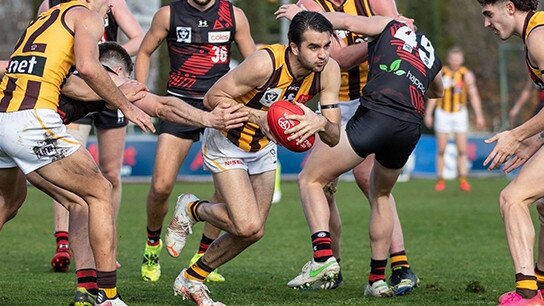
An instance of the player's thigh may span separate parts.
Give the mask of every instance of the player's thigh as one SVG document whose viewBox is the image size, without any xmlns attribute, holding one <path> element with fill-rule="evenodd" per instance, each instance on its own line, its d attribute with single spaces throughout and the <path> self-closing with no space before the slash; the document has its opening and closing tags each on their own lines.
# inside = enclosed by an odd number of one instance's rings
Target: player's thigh
<svg viewBox="0 0 544 306">
<path fill-rule="evenodd" d="M 6 221 L 14 216 L 17 211 L 22 205 L 27 195 L 26 177 L 18 167 L 12 167 L 10 168 L 6 168 L 0 169 L 0 213 L 1 221 Z"/>
<path fill-rule="evenodd" d="M 184 161 L 193 143 L 193 139 L 186 139 L 165 133 L 164 133 L 159 135 L 157 143 L 153 175 L 154 179 L 160 178 L 160 181 L 165 181 L 170 182 L 175 181 L 180 167 Z"/>
<path fill-rule="evenodd" d="M 39 175 L 42 179 L 47 181 L 61 189 L 71 192 L 84 199 L 90 197 L 102 199 L 111 199 L 111 185 L 103 176 L 88 151 L 81 146 L 76 152 L 66 157 L 46 165 L 28 174 L 29 179 L 40 179 L 34 175 Z M 43 185 L 47 191 L 52 192 L 47 185 Z"/>
<path fill-rule="evenodd" d="M 115 172 L 120 172 L 125 144 L 126 127 L 121 127 L 119 128 L 112 128 L 108 129 L 100 128 L 96 128 L 99 153 L 99 164 L 100 168 L 104 173 Z"/>
<path fill-rule="evenodd" d="M 41 176 L 38 172 L 34 171 L 28 175 L 28 180 L 32 185 L 41 190 L 50 196 L 61 205 L 68 210 L 72 210 L 72 206 L 76 205 L 80 205 L 85 206 L 86 202 L 79 196 L 72 192 L 62 188 L 47 180 Z"/>
<path fill-rule="evenodd" d="M 275 171 L 270 171 L 250 176 L 250 180 L 253 187 L 259 210 L 260 215 L 263 220 L 266 220 L 271 206 L 274 190 L 275 175 Z"/>
<path fill-rule="evenodd" d="M 436 135 L 435 135 L 437 143 L 437 149 L 439 153 L 442 152 L 442 153 L 445 152 L 446 147 L 448 143 L 449 138 L 449 134 L 447 133 L 436 132 Z"/>
<path fill-rule="evenodd" d="M 257 197 L 255 193 L 248 174 L 245 170 L 239 168 L 213 174 L 214 184 L 224 198 L 226 204 L 230 219 L 236 227 L 249 222 L 255 222 L 262 223 L 261 216 L 257 201 Z M 266 184 L 274 185 L 274 178 Z M 261 188 L 265 188 L 265 186 L 261 186 Z"/>
<path fill-rule="evenodd" d="M 321 141 L 316 145 L 308 156 L 305 164 L 299 176 L 300 179 L 304 181 L 320 182 L 324 185 L 333 180 L 343 173 L 351 169 L 362 161 L 364 159 L 357 155 L 351 146 L 345 130 L 341 128 L 340 138 L 339 142 L 336 146 L 331 147 Z"/>
<path fill-rule="evenodd" d="M 518 174 L 508 185 L 505 189 L 509 194 L 510 196 L 517 200 L 531 200 L 531 203 L 544 196 L 544 184 L 540 184 L 544 177 L 544 149 L 540 149 L 533 156 L 522 168 Z"/>
<path fill-rule="evenodd" d="M 467 145 L 468 141 L 467 138 L 468 137 L 466 132 L 461 132 L 459 133 L 455 133 L 455 140 L 458 152 L 465 153 L 467 149 Z"/>
</svg>

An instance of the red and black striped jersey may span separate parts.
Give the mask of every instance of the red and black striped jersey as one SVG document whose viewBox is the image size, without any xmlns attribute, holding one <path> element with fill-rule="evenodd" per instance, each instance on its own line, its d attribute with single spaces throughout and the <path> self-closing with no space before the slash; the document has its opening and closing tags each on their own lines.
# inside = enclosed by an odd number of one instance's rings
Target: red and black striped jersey
<svg viewBox="0 0 544 306">
<path fill-rule="evenodd" d="M 236 26 L 232 2 L 225 0 L 218 0 L 212 7 L 202 12 L 193 7 L 186 1 L 175 1 L 170 4 L 170 27 L 167 39 L 170 62 L 170 74 L 166 90 L 171 94 L 183 97 L 201 98 L 218 79 L 228 72 L 231 56 L 231 47 L 234 40 Z"/>
<path fill-rule="evenodd" d="M 396 118 L 400 120 L 420 124 L 424 113 L 424 97 L 427 90 L 443 66 L 431 43 L 426 36 L 419 32 L 415 32 L 403 23 L 393 20 L 387 25 L 382 33 L 374 40 L 369 43 L 369 67 L 368 82 L 364 89 L 361 101 L 362 106 Z"/>
</svg>

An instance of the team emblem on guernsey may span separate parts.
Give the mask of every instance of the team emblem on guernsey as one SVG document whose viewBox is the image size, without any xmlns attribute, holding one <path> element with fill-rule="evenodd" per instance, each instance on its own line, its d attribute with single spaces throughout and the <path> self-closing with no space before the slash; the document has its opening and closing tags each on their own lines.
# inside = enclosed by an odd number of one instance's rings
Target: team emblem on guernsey
<svg viewBox="0 0 544 306">
<path fill-rule="evenodd" d="M 186 43 L 191 43 L 191 39 L 192 29 L 189 27 L 176 27 L 177 42 Z"/>
<path fill-rule="evenodd" d="M 280 95 L 282 91 L 280 88 L 273 88 L 271 89 L 267 89 L 267 90 L 263 95 L 260 101 L 260 103 L 269 108 L 271 104 L 279 100 Z"/>
</svg>

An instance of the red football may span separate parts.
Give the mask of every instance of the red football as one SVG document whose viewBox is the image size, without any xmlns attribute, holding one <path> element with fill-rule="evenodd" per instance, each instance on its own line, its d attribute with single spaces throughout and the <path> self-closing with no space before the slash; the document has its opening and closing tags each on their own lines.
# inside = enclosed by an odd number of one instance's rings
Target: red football
<svg viewBox="0 0 544 306">
<path fill-rule="evenodd" d="M 292 114 L 303 115 L 304 111 L 298 106 L 288 101 L 279 101 L 272 104 L 268 111 L 267 116 L 268 124 L 271 131 L 279 144 L 292 151 L 297 152 L 303 152 L 308 150 L 313 146 L 315 139 L 315 135 L 312 135 L 301 144 L 297 144 L 296 139 L 289 141 L 287 139 L 289 135 L 283 132 L 299 124 L 299 121 L 286 119 L 285 116 Z"/>
</svg>

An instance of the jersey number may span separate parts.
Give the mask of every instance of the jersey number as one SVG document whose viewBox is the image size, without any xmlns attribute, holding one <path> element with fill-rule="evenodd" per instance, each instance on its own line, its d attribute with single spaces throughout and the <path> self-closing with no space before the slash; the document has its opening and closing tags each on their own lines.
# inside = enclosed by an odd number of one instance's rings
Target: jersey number
<svg viewBox="0 0 544 306">
<path fill-rule="evenodd" d="M 54 23 L 59 16 L 61 10 L 56 9 L 48 16 L 44 16 L 40 17 L 34 22 L 41 21 L 46 19 L 28 38 L 25 43 L 22 50 L 24 52 L 39 52 L 44 53 L 48 44 L 40 43 L 34 43 L 35 40 L 50 26 Z M 21 43 L 25 40 L 26 30 L 21 39 L 18 43 L 15 49 L 17 49 Z"/>
<path fill-rule="evenodd" d="M 396 31 L 394 37 L 400 39 L 404 41 L 408 48 L 412 49 L 417 48 L 419 57 L 426 67 L 430 69 L 433 65 L 435 60 L 434 48 L 431 43 L 426 36 L 422 35 L 418 37 L 414 31 L 407 26 L 403 26 Z M 418 39 L 420 40 L 418 43 Z"/>
<path fill-rule="evenodd" d="M 212 55 L 211 60 L 215 63 L 224 63 L 227 61 L 228 57 L 228 51 L 226 46 L 213 46 L 212 49 Z"/>
</svg>

